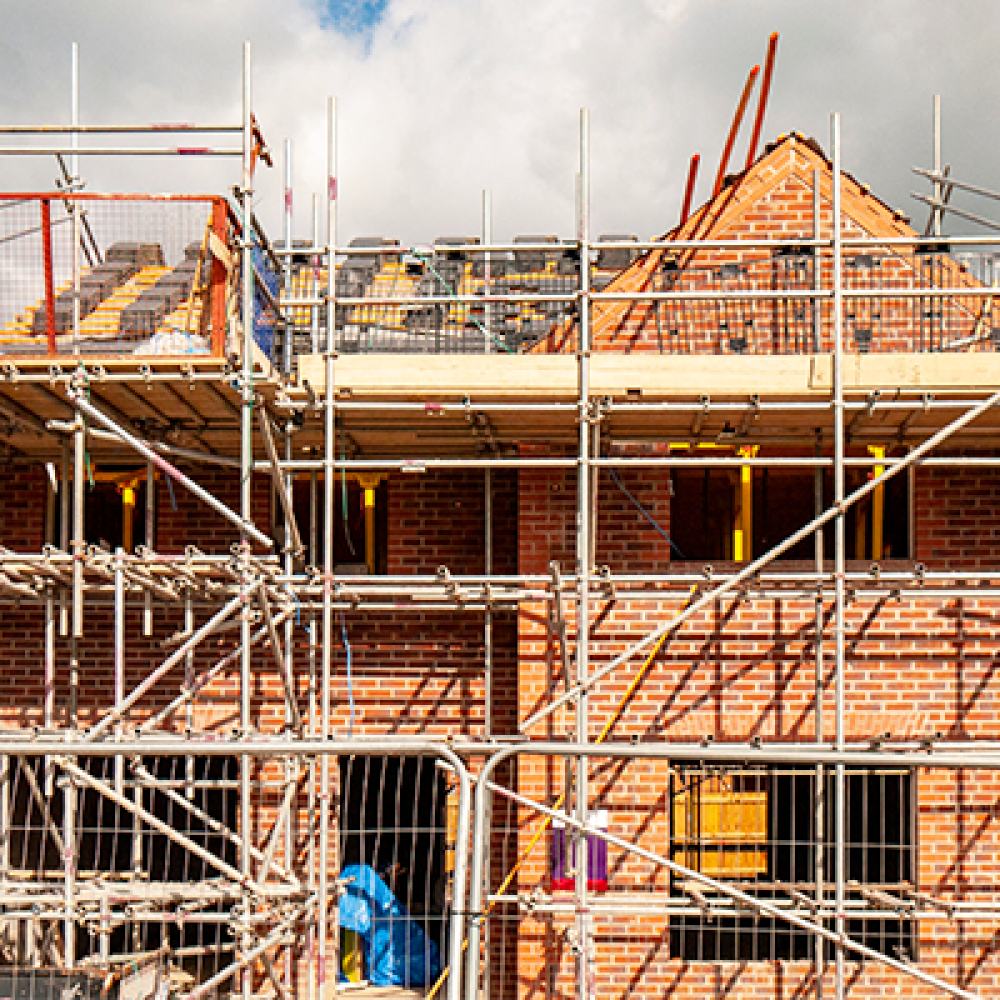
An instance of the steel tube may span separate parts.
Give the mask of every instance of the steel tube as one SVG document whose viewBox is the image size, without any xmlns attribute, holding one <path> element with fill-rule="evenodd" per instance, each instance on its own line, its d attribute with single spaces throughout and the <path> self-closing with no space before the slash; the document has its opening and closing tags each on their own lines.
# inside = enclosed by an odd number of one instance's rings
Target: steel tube
<svg viewBox="0 0 1000 1000">
<path fill-rule="evenodd" d="M 140 156 L 159 155 L 191 155 L 242 156 L 242 149 L 227 147 L 184 147 L 180 146 L 164 147 L 135 147 L 97 146 L 76 148 L 72 146 L 0 146 L 0 156 L 17 155 L 35 155 L 46 156 L 71 154 L 75 156 L 102 155 Z"/>
<path fill-rule="evenodd" d="M 286 138 L 284 142 L 284 178 L 283 193 L 284 197 L 283 230 L 285 255 L 282 268 L 284 293 L 282 303 L 292 296 L 292 263 L 291 254 L 293 242 L 292 232 L 293 226 L 292 158 L 293 147 L 291 138 Z M 284 329 L 283 358 L 283 371 L 286 378 L 290 378 L 293 349 L 293 330 L 290 323 L 286 323 Z M 289 313 L 285 313 L 286 319 Z"/>
<path fill-rule="evenodd" d="M 1000 770 L 1000 744 L 992 742 L 988 750 L 977 749 L 975 743 L 940 744 L 944 749 L 888 749 L 850 749 L 838 751 L 828 744 L 798 743 L 753 745 L 749 743 L 715 744 L 658 742 L 583 744 L 571 742 L 495 738 L 491 743 L 456 741 L 451 746 L 418 737 L 385 738 L 357 736 L 347 739 L 300 738 L 284 735 L 243 739 L 159 734 L 144 738 L 89 742 L 76 735 L 66 738 L 28 733 L 22 735 L 0 734 L 0 755 L 39 755 L 105 757 L 146 755 L 169 756 L 188 753 L 198 756 L 229 756 L 242 753 L 261 758 L 304 756 L 385 754 L 436 755 L 452 764 L 466 757 L 488 757 L 494 753 L 531 753 L 566 756 L 605 756 L 618 759 L 633 757 L 754 765 L 765 764 L 792 766 L 841 763 L 850 768 L 908 768 Z"/>
<path fill-rule="evenodd" d="M 422 472 L 431 469 L 506 467 L 513 468 L 571 468 L 578 465 L 579 459 L 567 457 L 494 457 L 476 457 L 415 459 L 407 458 L 336 459 L 335 470 Z M 765 468 L 813 468 L 833 465 L 833 457 L 801 456 L 762 456 L 742 458 L 736 456 L 666 455 L 605 456 L 589 460 L 597 467 L 720 467 L 731 465 Z M 990 468 L 1000 464 L 1000 458 L 993 456 L 946 455 L 919 459 L 918 464 L 934 466 Z M 874 459 L 870 456 L 849 456 L 844 459 L 845 466 L 863 468 L 904 463 L 905 456 Z M 322 471 L 325 465 L 321 459 L 296 459 L 280 461 L 280 468 L 292 472 Z M 797 446 L 808 442 L 814 435 L 809 431 L 794 439 L 790 438 L 777 440 L 752 436 L 741 440 L 773 445 L 787 441 Z M 859 436 L 869 440 L 884 440 L 885 430 Z M 255 471 L 270 471 L 270 462 L 258 461 L 254 465 Z M 675 438 L 683 440 L 689 435 L 679 434 Z M 980 400 L 966 405 L 979 406 Z"/>
<path fill-rule="evenodd" d="M 839 113 L 831 116 L 833 264 L 833 291 L 834 471 L 834 504 L 843 506 L 844 498 L 844 457 L 845 437 L 843 399 L 843 306 L 841 224 L 841 158 Z M 834 673 L 835 695 L 835 744 L 838 751 L 845 750 L 845 647 L 844 643 L 846 622 L 844 584 L 846 533 L 844 512 L 841 508 L 834 520 L 834 589 Z M 844 766 L 838 762 L 835 769 L 834 794 L 834 845 L 835 917 L 835 995 L 838 1000 L 845 1000 L 845 959 L 843 939 L 846 927 L 844 916 L 846 848 L 846 791 Z"/>
<path fill-rule="evenodd" d="M 299 734 L 303 735 L 302 719 L 297 705 L 294 678 L 290 657 L 292 644 L 289 640 L 287 651 L 277 631 L 277 625 L 271 610 L 265 587 L 258 587 L 257 592 L 258 602 L 261 608 L 276 668 L 282 683 L 285 698 L 286 720 Z"/>
<path fill-rule="evenodd" d="M 242 184 L 239 194 L 243 221 L 240 241 L 242 301 L 242 365 L 240 421 L 241 442 L 240 499 L 240 522 L 242 535 L 239 558 L 241 566 L 241 598 L 249 603 L 249 532 L 245 529 L 251 522 L 251 474 L 253 467 L 253 361 L 255 306 L 254 298 L 255 276 L 252 226 L 253 188 L 252 48 L 250 42 L 243 42 L 243 105 Z M 245 753 L 240 756 L 240 833 L 244 843 L 239 853 L 240 872 L 238 876 L 245 888 L 250 885 L 251 855 L 248 849 L 253 835 L 251 785 L 252 758 Z M 252 729 L 251 701 L 252 691 L 251 634 L 249 617 L 243 613 L 240 622 L 240 727 L 243 735 L 248 735 Z M 240 945 L 237 954 L 242 968 L 241 983 L 243 1000 L 251 1000 L 253 989 L 253 974 L 243 966 L 253 939 L 245 928 L 239 938 Z M 242 899 L 243 912 L 248 915 L 252 912 L 250 896 L 245 893 Z"/>
<path fill-rule="evenodd" d="M 933 100 L 933 159 L 934 179 L 933 186 L 934 200 L 939 203 L 942 197 L 941 176 L 942 167 L 941 148 L 941 99 L 939 94 L 935 94 Z M 932 216 L 932 235 L 940 238 L 941 232 L 942 211 L 934 210 Z"/>
<path fill-rule="evenodd" d="M 298 693 L 295 677 L 294 621 L 289 614 L 284 627 L 284 669 L 291 691 L 290 705 L 286 706 L 285 719 L 286 730 L 298 716 L 297 730 L 300 736 L 312 735 L 306 729 L 298 708 Z M 291 809 L 286 812 L 283 833 L 283 869 L 290 874 L 296 861 L 296 833 L 297 825 Z M 284 536 L 284 567 L 286 575 L 291 576 L 294 568 L 292 552 L 291 526 L 286 516 Z M 291 758 L 285 760 L 285 777 L 289 788 L 298 786 L 297 771 L 302 765 Z M 287 949 L 285 954 L 284 973 L 286 983 L 294 982 L 294 957 L 292 949 Z M 292 448 L 292 421 L 286 421 L 284 429 L 285 457 L 290 459 Z M 293 476 L 287 475 L 283 478 L 282 487 L 293 500 Z M 306 823 L 307 827 L 311 826 L 312 813 L 308 811 Z M 308 783 L 310 773 L 306 770 L 305 776 Z M 310 828 L 309 840 L 314 839 Z M 307 973 L 306 978 L 311 980 L 312 976 Z"/>
<path fill-rule="evenodd" d="M 187 996 L 185 1000 L 196 1000 L 200 997 L 210 995 L 215 989 L 233 976 L 235 972 L 242 971 L 243 983 L 252 982 L 252 973 L 245 970 L 264 955 L 266 951 L 280 941 L 292 925 L 300 918 L 305 909 L 298 909 L 287 917 L 272 931 L 254 947 L 241 950 L 237 955 L 236 961 L 195 987 Z M 244 937 L 249 937 L 245 930 Z"/>
<path fill-rule="evenodd" d="M 815 741 L 821 744 L 824 739 L 824 711 L 825 677 L 824 648 L 825 610 L 823 597 L 821 593 L 816 595 L 814 606 L 814 663 Z M 819 833 L 826 830 L 825 809 L 825 769 L 818 764 L 815 769 L 813 811 L 813 820 L 815 835 L 814 877 L 816 882 L 815 903 L 819 908 L 824 900 L 824 889 L 826 860 L 825 853 L 825 834 Z M 814 953 L 813 962 L 816 1000 L 822 1000 L 825 963 L 823 939 L 818 934 L 813 940 Z M 814 515 L 820 515 L 824 507 L 824 470 L 816 469 L 814 484 Z M 817 575 L 824 575 L 824 533 L 818 530 L 814 537 L 814 556 Z M 819 213 L 817 205 L 814 217 L 817 234 L 819 229 Z M 814 190 L 818 198 L 818 170 L 814 175 Z M 816 451 L 822 447 L 817 433 Z M 816 914 L 817 923 L 823 923 L 822 915 Z"/>
<path fill-rule="evenodd" d="M 274 439 L 270 418 L 263 406 L 257 408 L 258 421 L 267 456 L 267 462 L 284 518 L 284 543 L 286 554 L 298 557 L 304 551 L 293 509 L 293 499 L 287 484 L 289 478 L 287 474 L 282 474 L 282 465 Z M 285 462 L 289 461 L 291 450 L 289 445 L 285 450 Z M 288 433 L 286 423 L 286 438 Z"/>
<path fill-rule="evenodd" d="M 165 454 L 200 462 L 219 465 L 238 470 L 241 466 L 239 459 L 177 446 L 163 441 L 154 441 L 149 444 L 155 449 Z"/>
<path fill-rule="evenodd" d="M 575 458 L 525 458 L 517 459 L 495 458 L 441 459 L 432 458 L 427 460 L 371 459 L 339 459 L 334 462 L 334 470 L 361 471 L 396 471 L 418 474 L 430 469 L 495 468 L 529 469 L 534 468 L 575 468 L 580 462 Z M 614 458 L 606 457 L 590 459 L 591 465 L 602 468 L 685 468 L 719 468 L 744 465 L 754 468 L 814 468 L 833 467 L 833 457 L 800 456 L 741 458 L 736 456 L 679 458 L 663 456 L 651 456 Z M 1000 457 L 986 456 L 939 456 L 919 459 L 914 464 L 923 466 L 957 468 L 965 467 L 992 468 L 1000 467 Z M 844 467 L 869 468 L 878 465 L 892 466 L 909 464 L 906 457 L 878 459 L 857 456 L 844 458 Z M 322 471 L 326 464 L 320 460 L 281 461 L 281 468 L 289 472 Z M 269 470 L 269 463 L 257 462 L 255 469 Z"/>
<path fill-rule="evenodd" d="M 315 612 L 311 607 L 308 612 L 308 738 L 314 740 L 317 735 L 317 648 L 316 633 L 317 621 Z M 310 531 L 309 556 L 311 564 L 316 565 L 318 558 L 318 537 L 319 514 L 318 477 L 315 472 L 310 475 L 309 489 Z M 307 814 L 310 818 L 316 815 L 317 773 L 315 757 L 309 757 L 308 766 Z M 315 892 L 317 887 L 316 865 L 317 861 L 315 834 L 308 837 L 307 856 L 307 885 L 311 892 Z M 306 957 L 309 962 L 315 964 L 317 932 L 315 919 L 309 923 L 306 934 Z M 307 1000 L 316 1000 L 316 978 L 310 971 L 307 975 Z M 314 225 L 318 231 L 318 198 L 314 197 Z M 316 325 L 315 335 L 318 341 L 318 319 L 313 318 Z"/>
<path fill-rule="evenodd" d="M 1000 200 L 1000 193 L 975 185 L 959 181 L 949 175 L 945 176 L 939 165 L 932 171 L 919 168 L 911 168 L 912 172 L 929 179 L 933 181 L 935 186 L 934 201 L 941 201 L 940 187 L 943 183 L 946 187 L 952 187 L 995 200 Z M 936 237 L 940 237 L 940 229 L 933 234 Z M 953 241 L 954 237 L 948 237 L 949 244 Z M 936 159 L 940 160 L 939 150 Z"/>
<path fill-rule="evenodd" d="M 336 412 L 334 359 L 336 308 L 334 297 L 336 289 L 335 259 L 337 235 L 337 106 L 335 97 L 329 97 L 327 112 L 328 169 L 327 200 L 328 246 L 327 257 L 328 263 L 327 286 L 329 297 L 326 316 L 324 420 L 325 424 L 324 459 L 324 497 L 323 574 L 320 729 L 321 738 L 326 739 L 331 735 L 332 640 L 333 624 L 332 595 L 334 560 L 335 503 L 333 462 L 336 437 Z M 317 931 L 317 988 L 319 997 L 325 998 L 328 955 L 332 936 L 332 980 L 337 981 L 339 969 L 339 935 L 338 928 L 339 907 L 334 907 L 334 933 L 329 935 L 330 897 L 329 881 L 330 873 L 331 773 L 329 756 L 324 756 L 320 763 L 320 828 Z M 334 860 L 334 872 L 340 872 Z"/>
<path fill-rule="evenodd" d="M 85 440 L 82 417 L 78 416 L 75 426 L 73 438 L 73 537 L 72 542 L 73 568 L 73 586 L 71 638 L 76 639 L 82 637 L 84 616 L 83 597 L 83 585 L 84 559 L 86 544 L 85 513 L 85 498 L 84 489 L 86 462 Z"/>
<path fill-rule="evenodd" d="M 174 711 L 183 706 L 190 707 L 193 698 L 221 672 L 241 657 L 241 647 L 237 647 L 197 677 L 192 677 L 191 684 L 163 708 L 140 725 L 136 731 L 140 733 L 155 731 Z M 251 644 L 254 645 L 268 635 L 268 629 L 263 627 L 251 636 Z M 280 624 L 294 613 L 290 610 L 279 612 L 275 619 L 275 624 Z M 191 713 L 186 717 L 191 720 Z M 190 659 L 191 651 L 186 658 Z"/>
<path fill-rule="evenodd" d="M 591 435 L 596 432 L 591 423 L 590 394 L 590 250 L 589 153 L 590 133 L 589 110 L 585 108 L 580 111 L 580 208 L 579 217 L 580 269 L 578 376 L 579 382 L 579 463 L 577 481 L 576 555 L 577 571 L 576 682 L 583 686 L 589 677 L 590 616 L 590 577 L 593 566 L 593 554 L 591 550 L 592 489 L 591 460 Z M 587 838 L 577 832 L 573 839 L 575 847 L 575 870 L 576 922 L 578 952 L 576 994 L 579 1000 L 590 1000 L 594 971 L 590 922 L 587 912 L 589 867 Z M 586 823 L 589 809 L 588 761 L 581 755 L 576 761 L 575 786 L 576 815 L 580 822 Z M 589 742 L 589 702 L 584 690 L 576 702 L 575 725 L 577 742 Z"/>
<path fill-rule="evenodd" d="M 66 126 L 9 126 L 0 128 L 0 135 L 49 135 L 126 134 L 192 132 L 197 133 L 240 133 L 243 127 L 237 125 L 223 126 L 199 126 L 192 123 L 171 123 L 167 122 L 145 125 L 123 126 L 84 126 L 77 124 Z"/>
<path fill-rule="evenodd" d="M 591 292 L 591 300 L 612 302 L 665 301 L 692 302 L 733 300 L 740 301 L 796 301 L 831 300 L 834 294 L 828 289 L 744 289 L 712 290 L 708 289 L 660 291 L 649 289 Z M 573 304 L 577 296 L 567 293 L 539 293 L 496 294 L 456 293 L 452 295 L 424 295 L 348 296 L 339 297 L 337 302 L 346 307 L 470 304 L 528 304 L 544 302 Z M 845 299 L 955 297 L 994 297 L 998 292 L 989 286 L 972 285 L 949 287 L 844 288 L 843 293 Z M 325 304 L 322 297 L 302 296 L 280 300 L 283 308 L 303 307 Z M 972 216 L 973 221 L 991 225 L 987 220 Z M 968 215 L 949 205 L 948 211 Z"/>
<path fill-rule="evenodd" d="M 238 836 L 230 829 L 164 782 L 159 780 L 141 764 L 133 763 L 132 768 L 138 779 L 145 787 L 154 788 L 175 804 L 196 818 L 214 832 L 218 834 L 235 846 L 242 848 L 245 840 Z M 290 870 L 277 865 L 272 865 L 274 872 L 298 889 L 300 882 Z M 247 848 L 258 861 L 264 861 L 265 854 L 251 843 Z"/>
<path fill-rule="evenodd" d="M 118 705 L 124 700 L 125 622 L 125 602 L 124 575 L 121 560 L 116 558 L 114 572 L 114 671 L 113 704 Z M 116 791 L 121 792 L 124 778 L 121 761 L 116 761 L 115 782 Z M 124 734 L 120 714 L 115 723 L 115 739 L 120 740 Z M 122 550 L 120 548 L 116 551 L 120 554 Z"/>
<path fill-rule="evenodd" d="M 360 460 L 334 459 L 333 470 L 378 471 L 384 470 L 419 473 L 429 469 L 505 467 L 516 468 L 572 468 L 578 465 L 578 458 L 552 459 L 489 459 L 485 458 L 469 459 L 438 459 L 433 458 L 425 460 L 371 459 Z M 321 471 L 326 469 L 326 460 L 296 460 L 281 463 L 282 468 L 291 471 Z M 257 463 L 262 469 L 266 463 Z"/>
<path fill-rule="evenodd" d="M 983 216 L 959 208 L 944 201 L 938 201 L 916 192 L 911 192 L 911 197 L 930 206 L 936 215 L 943 215 L 946 210 L 964 219 L 996 231 L 1000 230 L 1000 224 Z"/>
<path fill-rule="evenodd" d="M 318 299 L 319 293 L 319 278 L 320 264 L 325 248 L 318 247 L 320 226 L 320 203 L 318 194 L 312 193 L 312 235 L 310 252 L 312 256 L 310 289 L 312 298 Z M 316 305 L 311 306 L 309 314 L 310 324 L 310 341 L 311 353 L 315 354 L 319 353 L 319 330 L 320 324 L 319 305 L 324 304 L 317 301 Z"/>
<path fill-rule="evenodd" d="M 173 711 L 172 705 L 184 706 L 184 720 L 186 733 L 193 732 L 195 727 L 194 712 L 194 699 L 201 686 L 196 684 L 194 669 L 194 649 L 190 648 L 184 660 L 184 679 L 180 697 L 143 724 L 152 730 L 160 723 L 152 721 L 162 714 L 162 718 L 167 718 Z M 195 628 L 195 618 L 190 589 L 185 591 L 184 614 L 184 630 L 187 635 L 193 635 Z M 185 792 L 189 797 L 193 797 L 194 787 L 194 758 L 189 754 L 185 759 Z M 141 733 L 143 725 L 136 730 Z"/>
</svg>

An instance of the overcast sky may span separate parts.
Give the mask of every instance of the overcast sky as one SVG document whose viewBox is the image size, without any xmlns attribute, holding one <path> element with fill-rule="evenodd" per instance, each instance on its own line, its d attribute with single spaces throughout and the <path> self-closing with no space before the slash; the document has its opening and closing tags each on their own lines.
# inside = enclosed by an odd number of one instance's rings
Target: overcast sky
<svg viewBox="0 0 1000 1000">
<path fill-rule="evenodd" d="M 746 73 L 764 58 L 769 33 L 781 33 L 764 139 L 792 130 L 815 136 L 828 148 L 830 111 L 842 113 L 843 165 L 922 228 L 927 210 L 908 196 L 929 186 L 909 172 L 912 165 L 931 166 L 931 97 L 942 94 L 945 158 L 957 178 L 999 189 L 1000 135 L 993 106 L 999 83 L 1000 3 L 983 0 L 404 0 L 0 0 L 0 122 L 12 125 L 69 123 L 70 42 L 80 44 L 81 121 L 89 125 L 192 121 L 202 124 L 238 123 L 241 105 L 241 55 L 244 38 L 254 44 L 254 108 L 277 160 L 274 170 L 258 173 L 258 211 L 274 236 L 280 235 L 282 140 L 294 140 L 295 235 L 309 235 L 311 194 L 325 188 L 325 97 L 337 94 L 340 110 L 340 236 L 385 234 L 413 242 L 480 231 L 482 188 L 491 189 L 496 240 L 527 232 L 573 235 L 580 106 L 590 107 L 592 127 L 592 207 L 594 232 L 660 233 L 676 223 L 690 154 L 703 154 L 698 200 L 707 195 Z M 93 159 L 82 167 L 92 189 L 218 191 L 239 180 L 239 161 Z M 55 172 L 52 159 L 0 159 L 0 188 L 50 188 Z M 953 202 L 995 217 L 1000 209 L 956 197 Z M 752 112 L 740 137 L 733 162 L 743 163 Z"/>
</svg>

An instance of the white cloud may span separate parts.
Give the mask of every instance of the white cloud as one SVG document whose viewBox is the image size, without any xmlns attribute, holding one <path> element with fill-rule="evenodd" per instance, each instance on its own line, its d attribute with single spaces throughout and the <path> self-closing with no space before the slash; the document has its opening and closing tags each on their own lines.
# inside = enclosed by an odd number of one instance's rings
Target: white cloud
<svg viewBox="0 0 1000 1000">
<path fill-rule="evenodd" d="M 810 4 L 795 0 L 737 3 L 717 0 L 392 0 L 371 33 L 337 34 L 315 0 L 181 0 L 137 4 L 128 0 L 5 0 L 7 30 L 0 40 L 0 117 L 9 124 L 68 122 L 69 44 L 80 42 L 83 121 L 92 124 L 178 120 L 233 123 L 239 120 L 241 41 L 254 41 L 254 106 L 279 164 L 259 179 L 260 213 L 273 233 L 280 232 L 282 141 L 295 140 L 296 233 L 308 233 L 310 194 L 325 189 L 325 101 L 331 92 L 340 100 L 341 236 L 382 233 L 413 241 L 480 231 L 480 190 L 492 189 L 496 238 L 530 231 L 572 235 L 579 107 L 591 108 L 594 232 L 658 233 L 676 221 L 689 155 L 702 152 L 701 197 L 708 190 L 739 91 L 750 65 L 763 59 L 769 32 L 782 32 L 765 139 L 794 128 L 827 142 L 829 111 L 842 112 L 845 166 L 918 220 L 925 214 L 907 195 L 920 185 L 908 168 L 930 162 L 930 97 L 943 93 L 946 155 L 956 175 L 993 187 L 1000 135 L 989 118 L 998 75 L 992 50 L 1000 13 L 988 0 L 957 4 L 879 0 Z M 239 181 L 238 162 L 105 160 L 84 164 L 93 188 L 217 190 Z M 52 162 L 0 159 L 0 187 L 48 187 L 54 174 Z M 746 129 L 733 164 L 743 163 Z"/>
</svg>

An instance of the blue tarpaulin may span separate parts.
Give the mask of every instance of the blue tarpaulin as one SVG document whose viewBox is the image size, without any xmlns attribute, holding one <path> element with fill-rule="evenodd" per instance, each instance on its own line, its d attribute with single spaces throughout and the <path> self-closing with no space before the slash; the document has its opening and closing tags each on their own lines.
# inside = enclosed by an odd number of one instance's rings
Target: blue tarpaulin
<svg viewBox="0 0 1000 1000">
<path fill-rule="evenodd" d="M 344 868 L 341 878 L 348 880 L 339 902 L 339 926 L 356 932 L 361 938 L 367 979 L 373 986 L 426 986 L 435 981 L 441 973 L 440 955 L 436 943 L 426 935 L 418 919 L 413 918 L 373 868 L 367 865 L 351 865 Z"/>
</svg>

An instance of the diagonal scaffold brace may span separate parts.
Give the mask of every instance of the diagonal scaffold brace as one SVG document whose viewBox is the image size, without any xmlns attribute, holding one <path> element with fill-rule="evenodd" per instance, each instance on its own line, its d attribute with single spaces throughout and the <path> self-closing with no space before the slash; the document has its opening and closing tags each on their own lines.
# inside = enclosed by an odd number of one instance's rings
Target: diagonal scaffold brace
<svg viewBox="0 0 1000 1000">
<path fill-rule="evenodd" d="M 236 513 L 166 460 L 149 444 L 121 427 L 85 397 L 82 392 L 75 388 L 68 390 L 68 397 L 78 411 L 108 430 L 158 468 L 203 501 L 217 513 L 259 544 L 268 549 L 274 548 L 272 539 L 248 520 Z"/>
</svg>

